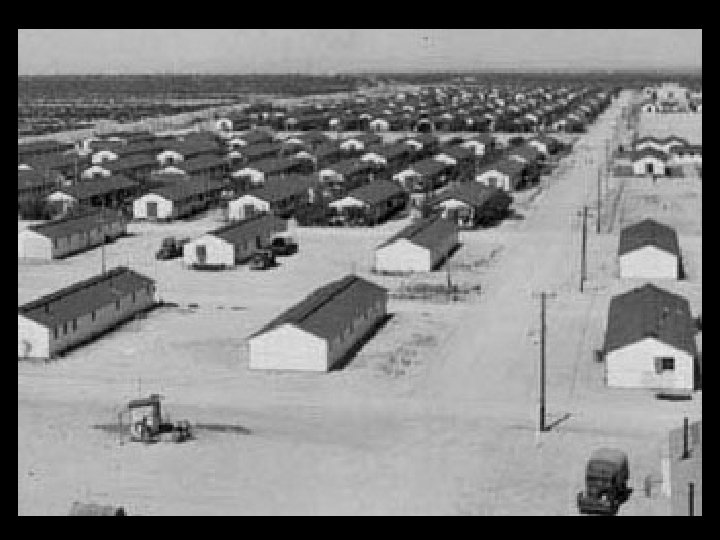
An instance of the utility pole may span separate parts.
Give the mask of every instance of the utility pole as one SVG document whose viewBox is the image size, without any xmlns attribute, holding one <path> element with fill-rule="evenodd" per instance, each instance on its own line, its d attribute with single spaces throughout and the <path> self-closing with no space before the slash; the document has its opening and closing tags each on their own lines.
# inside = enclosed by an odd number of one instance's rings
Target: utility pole
<svg viewBox="0 0 720 540">
<path fill-rule="evenodd" d="M 545 337 L 546 327 L 546 315 L 546 294 L 543 290 L 541 294 L 541 354 L 540 358 L 539 395 L 539 432 L 545 431 L 545 424 L 546 410 L 545 403 L 546 397 L 545 393 L 546 389 L 545 375 L 546 351 L 546 341 Z"/>
<path fill-rule="evenodd" d="M 694 483 L 689 481 L 688 486 L 688 516 L 694 516 Z"/>
<path fill-rule="evenodd" d="M 601 208 L 601 177 L 602 169 L 599 165 L 598 169 L 597 182 L 597 208 L 596 229 L 596 233 L 599 234 L 600 232 Z"/>
<path fill-rule="evenodd" d="M 582 223 L 582 244 L 581 253 L 580 286 L 580 292 L 583 293 L 584 282 L 586 278 L 586 254 L 587 232 L 587 205 L 583 206 Z"/>
</svg>

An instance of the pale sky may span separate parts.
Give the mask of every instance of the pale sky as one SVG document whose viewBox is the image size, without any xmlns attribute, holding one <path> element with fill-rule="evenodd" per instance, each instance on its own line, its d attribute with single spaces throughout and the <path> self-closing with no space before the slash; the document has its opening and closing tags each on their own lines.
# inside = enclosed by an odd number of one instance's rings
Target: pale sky
<svg viewBox="0 0 720 540">
<path fill-rule="evenodd" d="M 700 29 L 653 30 L 649 29 L 573 30 L 525 29 L 521 30 L 337 29 L 232 30 L 110 29 L 18 29 L 18 74 L 163 73 L 267 73 L 290 72 L 317 73 L 363 71 L 523 69 L 613 69 L 702 68 L 702 33 Z"/>
</svg>

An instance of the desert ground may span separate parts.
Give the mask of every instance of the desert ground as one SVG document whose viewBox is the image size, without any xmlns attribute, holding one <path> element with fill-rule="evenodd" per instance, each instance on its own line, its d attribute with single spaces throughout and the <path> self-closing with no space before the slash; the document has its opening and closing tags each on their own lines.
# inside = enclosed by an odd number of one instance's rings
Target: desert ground
<svg viewBox="0 0 720 540">
<path fill-rule="evenodd" d="M 184 268 L 181 260 L 155 262 L 154 253 L 164 235 L 196 236 L 221 224 L 218 211 L 190 221 L 163 225 L 131 223 L 128 236 L 105 248 L 108 267 L 125 264 L 156 279 L 160 297 L 174 306 L 161 308 L 51 363 L 18 362 L 18 515 L 65 515 L 74 500 L 123 505 L 131 515 L 340 515 L 576 515 L 575 494 L 582 488 L 587 457 L 598 446 L 616 446 L 629 454 L 632 495 L 620 515 L 669 515 L 668 499 L 643 494 L 644 477 L 659 474 L 661 453 L 669 429 L 702 415 L 702 391 L 696 392 L 692 401 L 661 402 L 651 392 L 608 389 L 603 384 L 603 366 L 592 359 L 602 343 L 607 307 L 613 294 L 640 285 L 618 281 L 615 262 L 618 234 L 624 224 L 649 215 L 662 216 L 678 228 L 688 279 L 660 285 L 687 295 L 695 314 L 701 312 L 701 181 L 687 177 L 659 187 L 616 178 L 603 179 L 601 233 L 595 233 L 595 210 L 588 223 L 588 279 L 584 294 L 578 291 L 582 206 L 596 207 L 596 179 L 614 123 L 631 94 L 625 92 L 578 141 L 573 152 L 537 189 L 517 195 L 515 206 L 522 219 L 508 220 L 494 228 L 461 233 L 461 247 L 439 272 L 403 279 L 372 274 L 372 248 L 407 223 L 402 218 L 371 229 L 292 228 L 301 251 L 266 273 L 244 269 L 203 273 Z M 250 371 L 247 366 L 246 336 L 320 285 L 353 271 L 389 288 L 391 318 L 343 369 L 324 374 Z M 248 435 L 199 431 L 195 441 L 144 446 L 92 428 L 93 424 L 110 423 L 127 400 L 153 392 L 164 395 L 163 409 L 175 419 L 186 418 L 192 423 L 225 423 L 246 427 Z M 18 263 L 18 304 L 101 271 L 101 251 L 97 249 L 52 264 Z M 547 386 L 549 431 L 537 433 L 540 291 L 551 293 L 547 307 Z M 444 299 L 410 300 L 398 293 L 407 284 L 444 283 L 448 278 L 470 292 L 457 302 Z"/>
</svg>

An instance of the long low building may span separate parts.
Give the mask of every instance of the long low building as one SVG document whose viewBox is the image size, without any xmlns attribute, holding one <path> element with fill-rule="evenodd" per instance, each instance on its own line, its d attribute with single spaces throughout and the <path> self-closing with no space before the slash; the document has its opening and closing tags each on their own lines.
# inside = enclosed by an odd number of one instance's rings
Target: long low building
<svg viewBox="0 0 720 540">
<path fill-rule="evenodd" d="M 607 386 L 614 387 L 692 391 L 695 386 L 695 364 L 697 353 L 695 338 L 695 326 L 688 301 L 684 298 L 647 283 L 642 287 L 614 297 L 610 303 L 604 347 Z"/>
<path fill-rule="evenodd" d="M 374 254 L 376 271 L 383 273 L 429 272 L 435 269 L 439 263 L 445 259 L 458 244 L 458 228 L 456 224 L 437 216 L 419 220 L 406 227 L 376 248 Z"/>
<path fill-rule="evenodd" d="M 147 193 L 136 199 L 133 203 L 133 217 L 137 219 L 158 220 L 166 221 L 185 217 L 206 209 L 218 203 L 220 199 L 223 186 L 221 182 L 196 178 L 192 179 L 173 181 L 161 186 L 153 188 Z"/>
<path fill-rule="evenodd" d="M 63 186 L 51 191 L 47 198 L 48 201 L 62 206 L 64 210 L 77 205 L 115 208 L 128 201 L 138 194 L 140 187 L 139 183 L 121 175 L 117 175 L 101 179 L 76 183 L 70 186 Z"/>
<path fill-rule="evenodd" d="M 349 275 L 341 279 L 319 288 L 299 303 L 287 310 L 249 338 L 249 367 L 253 369 L 296 370 L 325 372 L 345 358 L 348 353 L 386 317 L 388 293 L 386 289 L 354 275 Z"/>
<path fill-rule="evenodd" d="M 494 222 L 506 215 L 513 199 L 511 195 L 499 188 L 490 187 L 474 182 L 466 182 L 454 185 L 431 198 L 427 203 L 431 210 L 440 212 L 442 217 L 454 222 L 461 228 L 473 228 L 479 225 Z"/>
<path fill-rule="evenodd" d="M 188 267 L 199 268 L 230 268 L 239 262 L 246 260 L 259 248 L 266 246 L 275 234 L 287 231 L 287 221 L 270 214 L 260 214 L 241 221 L 236 221 L 202 235 L 183 247 L 183 260 Z"/>
<path fill-rule="evenodd" d="M 232 220 L 246 219 L 258 213 L 266 212 L 273 213 L 282 217 L 293 215 L 296 211 L 306 206 L 312 201 L 319 184 L 315 177 L 308 175 L 293 175 L 286 178 L 276 178 L 270 179 L 260 188 L 252 190 L 228 202 L 228 217 Z"/>
<path fill-rule="evenodd" d="M 105 273 L 77 283 L 18 307 L 18 358 L 48 359 L 68 349 L 91 339 L 115 326 L 152 307 L 155 303 L 155 285 L 153 280 L 125 267 L 117 267 Z"/>
<path fill-rule="evenodd" d="M 109 210 L 97 210 L 32 226 L 18 233 L 18 258 L 25 259 L 51 260 L 74 254 L 92 248 L 119 237 L 126 233 L 127 222 L 120 213 Z"/>
<path fill-rule="evenodd" d="M 405 207 L 408 197 L 406 193 L 397 183 L 383 180 L 376 180 L 348 192 L 345 196 L 330 203 L 329 206 L 339 214 L 345 216 L 348 220 L 359 219 L 362 223 L 371 225 L 382 221 Z"/>
</svg>

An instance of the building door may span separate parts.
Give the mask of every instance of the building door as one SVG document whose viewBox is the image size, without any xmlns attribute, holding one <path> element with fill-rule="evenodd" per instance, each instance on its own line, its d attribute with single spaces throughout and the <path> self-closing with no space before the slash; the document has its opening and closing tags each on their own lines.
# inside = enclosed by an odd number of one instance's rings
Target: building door
<svg viewBox="0 0 720 540">
<path fill-rule="evenodd" d="M 157 202 L 147 202 L 146 207 L 147 217 L 150 218 L 157 218 L 158 213 L 157 212 Z"/>
<path fill-rule="evenodd" d="M 242 217 L 246 219 L 251 217 L 254 215 L 255 209 L 254 205 L 250 204 L 245 204 L 247 205 L 243 205 L 243 213 Z"/>
<path fill-rule="evenodd" d="M 204 245 L 199 245 L 197 246 L 196 247 L 196 258 L 198 263 L 203 264 L 207 261 L 207 255 L 206 246 Z"/>
<path fill-rule="evenodd" d="M 654 171 L 652 163 L 646 163 L 646 173 L 649 174 L 653 174 Z"/>
</svg>

